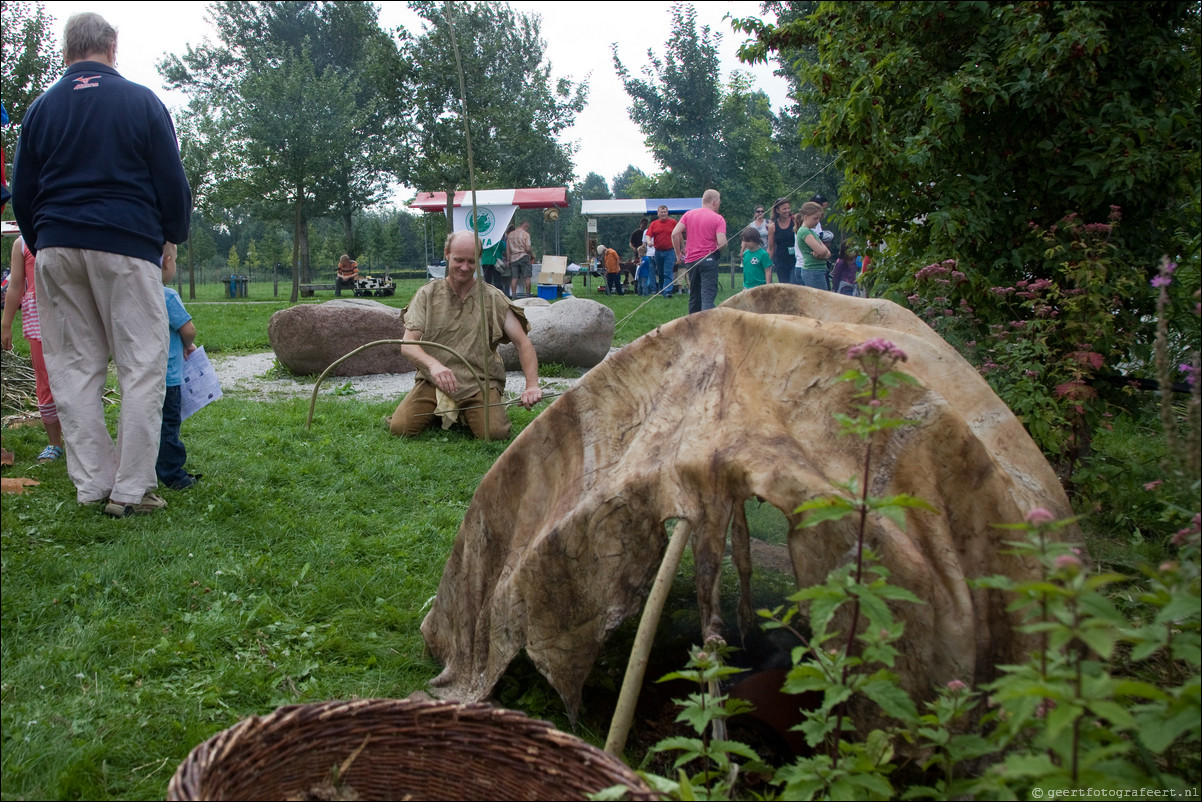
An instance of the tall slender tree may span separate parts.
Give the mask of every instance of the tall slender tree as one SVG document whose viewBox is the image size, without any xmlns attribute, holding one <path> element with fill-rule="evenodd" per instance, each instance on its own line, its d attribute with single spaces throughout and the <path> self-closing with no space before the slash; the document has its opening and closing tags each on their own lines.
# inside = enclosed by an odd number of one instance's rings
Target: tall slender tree
<svg viewBox="0 0 1202 802">
<path fill-rule="evenodd" d="M 226 2 L 213 3 L 209 10 L 220 37 L 219 43 L 189 47 L 183 56 L 169 56 L 158 65 L 169 84 L 203 100 L 226 131 L 229 154 L 237 156 L 223 178 L 229 202 L 257 202 L 265 215 L 290 219 L 293 226 L 293 300 L 301 282 L 310 279 L 307 235 L 309 218 L 333 213 L 342 217 L 348 250 L 353 250 L 353 214 L 382 200 L 386 183 L 395 162 L 396 116 L 400 101 L 390 89 L 405 69 L 389 36 L 380 29 L 376 8 L 367 2 Z"/>
<path fill-rule="evenodd" d="M 642 187 L 652 186 L 658 196 L 697 196 L 710 187 L 722 191 L 722 211 L 732 238 L 750 218 L 753 204 L 769 203 L 784 190 L 779 145 L 773 136 L 773 114 L 766 93 L 755 89 L 746 73 L 736 72 L 723 84 L 717 50 L 722 37 L 707 26 L 698 27 L 696 9 L 690 4 L 679 3 L 672 6 L 672 31 L 665 45 L 666 55 L 661 59 L 651 49 L 641 77 L 635 77 L 621 61 L 615 44 L 612 54 L 616 71 L 631 99 L 630 114 L 643 133 L 648 148 L 664 170 L 647 182 L 635 181 Z"/>
<path fill-rule="evenodd" d="M 0 54 L 0 96 L 9 115 L 11 127 L 3 130 L 3 149 L 8 159 L 13 157 L 20 123 L 30 103 L 40 95 L 56 76 L 62 61 L 54 49 L 54 17 L 47 12 L 42 2 L 20 2 L 16 0 L 3 0 L 0 4 L 0 13 L 3 23 L 0 27 L 0 40 L 2 47 Z"/>
<path fill-rule="evenodd" d="M 400 32 L 402 59 L 413 67 L 400 91 L 411 101 L 407 124 L 409 139 L 398 168 L 398 178 L 407 185 L 429 191 L 448 191 L 448 204 L 454 191 L 470 187 L 460 85 L 466 86 L 466 115 L 470 128 L 477 183 L 481 187 L 565 185 L 573 179 L 572 146 L 560 139 L 587 101 L 587 83 L 575 84 L 567 78 L 552 80 L 550 63 L 544 61 L 539 16 L 517 13 L 505 3 L 457 3 L 411 2 L 410 6 L 424 21 L 423 31 L 417 35 Z M 461 57 L 456 64 L 455 44 Z"/>
</svg>

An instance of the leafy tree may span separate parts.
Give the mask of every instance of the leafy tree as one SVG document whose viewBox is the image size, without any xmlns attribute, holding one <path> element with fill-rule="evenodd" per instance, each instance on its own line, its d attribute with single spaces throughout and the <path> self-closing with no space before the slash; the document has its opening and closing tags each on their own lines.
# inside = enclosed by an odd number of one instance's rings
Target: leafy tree
<svg viewBox="0 0 1202 802">
<path fill-rule="evenodd" d="M 252 238 L 247 246 L 245 264 L 249 269 L 254 270 L 262 266 L 259 257 L 257 247 L 255 242 Z"/>
<path fill-rule="evenodd" d="M 1113 397 L 1102 379 L 1147 361 L 1153 293 L 1146 288 L 1165 252 L 1184 265 L 1177 275 L 1185 292 L 1196 288 L 1200 125 L 1199 4 L 1195 2 L 985 3 L 914 2 L 910 3 L 818 3 L 813 12 L 777 26 L 744 20 L 759 40 L 748 55 L 799 47 L 815 47 L 816 59 L 798 62 L 804 95 L 821 112 L 805 140 L 841 157 L 845 227 L 887 246 L 876 271 L 878 289 L 942 317 L 948 334 L 977 352 L 995 387 L 1014 408 L 1042 399 L 1024 418 L 1030 429 L 1052 422 L 1041 443 L 1056 462 L 1070 463 L 1088 447 L 1089 432 Z M 983 348 L 1008 328 L 1030 324 L 1039 336 L 1005 349 Z"/>
<path fill-rule="evenodd" d="M 721 36 L 705 25 L 698 29 L 696 9 L 689 3 L 672 5 L 672 32 L 666 44 L 666 54 L 661 60 L 650 48 L 647 53 L 649 64 L 642 69 L 642 78 L 633 76 L 620 60 L 615 43 L 612 47 L 615 69 L 632 101 L 630 117 L 639 127 L 654 158 L 671 173 L 671 180 L 684 192 L 699 192 L 706 188 L 716 186 L 724 150 L 721 127 L 722 90 L 719 83 L 720 69 L 718 52 Z"/>
<path fill-rule="evenodd" d="M 643 197 L 643 195 L 635 194 L 635 187 L 645 186 L 647 177 L 643 171 L 629 164 L 626 169 L 612 180 L 613 197 L 624 199 Z"/>
<path fill-rule="evenodd" d="M 672 32 L 666 44 L 666 55 L 661 59 L 650 50 L 641 77 L 635 77 L 621 61 L 615 44 L 613 54 L 615 68 L 632 102 L 629 113 L 643 133 L 648 148 L 664 170 L 642 188 L 660 196 L 695 196 L 712 187 L 722 191 L 722 212 L 727 219 L 729 235 L 733 236 L 750 220 L 753 204 L 771 202 L 785 190 L 780 168 L 781 148 L 773 137 L 773 116 L 767 95 L 754 89 L 748 75 L 736 72 L 725 86 L 721 82 L 717 50 L 722 37 L 707 26 L 698 27 L 696 10 L 691 4 L 674 4 Z"/>
<path fill-rule="evenodd" d="M 193 100 L 178 120 L 177 125 L 181 159 L 193 198 L 193 217 L 202 216 L 213 219 L 214 211 L 213 195 L 216 180 L 220 173 L 224 142 L 216 121 L 204 103 Z M 190 248 L 187 252 L 189 281 L 189 299 L 195 299 L 195 272 L 194 251 Z"/>
<path fill-rule="evenodd" d="M 54 17 L 47 13 L 43 2 L 17 2 L 13 0 L 3 0 L 0 4 L 2 52 L 0 59 L 0 95 L 9 114 L 11 127 L 3 131 L 3 148 L 7 157 L 13 157 L 20 122 L 32 101 L 38 97 L 52 81 L 61 65 L 61 58 L 54 48 Z"/>
<path fill-rule="evenodd" d="M 466 113 L 470 126 L 477 187 L 564 185 L 572 179 L 571 146 L 559 143 L 558 137 L 573 124 L 587 97 L 587 83 L 574 85 L 567 78 L 552 82 L 549 63 L 544 63 L 539 16 L 516 13 L 507 4 L 410 2 L 410 6 L 425 22 L 419 37 L 400 31 L 402 59 L 412 67 L 398 94 L 409 99 L 408 140 L 397 175 L 404 184 L 429 191 L 447 191 L 450 204 L 450 193 L 470 186 L 460 87 L 467 86 Z M 454 55 L 457 44 L 463 76 Z"/>
<path fill-rule="evenodd" d="M 224 188 L 229 203 L 256 202 L 266 217 L 292 220 L 294 301 L 300 281 L 309 280 L 308 219 L 334 212 L 344 220 L 344 240 L 353 254 L 354 237 L 351 222 L 356 211 L 382 200 L 384 186 L 394 155 L 396 113 L 400 99 L 384 89 L 403 72 L 394 45 L 378 24 L 376 8 L 368 3 L 296 2 L 219 2 L 210 7 L 221 43 L 189 47 L 184 56 L 169 56 L 158 65 L 168 82 L 208 104 L 227 135 L 227 149 L 234 161 L 225 175 Z"/>
<path fill-rule="evenodd" d="M 806 98 L 800 66 L 812 63 L 817 59 L 817 49 L 812 46 L 794 47 L 785 45 L 772 54 L 779 65 L 774 73 L 789 83 L 791 104 L 773 117 L 773 137 L 779 149 L 779 156 L 775 160 L 786 189 L 796 204 L 816 193 L 829 198 L 837 209 L 841 177 L 835 157 L 807 144 L 801 132 L 812 130 L 820 115 L 818 106 Z M 780 0 L 769 0 L 763 4 L 764 13 L 777 14 L 778 24 L 785 25 L 813 12 L 817 4 L 810 0 L 787 2 Z M 768 53 L 752 41 L 739 49 L 746 62 L 765 61 Z M 731 24 L 736 30 L 757 35 L 765 24 L 761 17 L 735 21 Z"/>
</svg>

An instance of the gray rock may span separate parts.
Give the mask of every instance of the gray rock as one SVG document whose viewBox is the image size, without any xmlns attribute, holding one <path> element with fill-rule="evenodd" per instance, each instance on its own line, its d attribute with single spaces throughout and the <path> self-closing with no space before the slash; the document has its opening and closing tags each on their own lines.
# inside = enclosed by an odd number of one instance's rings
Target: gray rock
<svg viewBox="0 0 1202 802">
<path fill-rule="evenodd" d="M 615 314 L 609 307 L 595 301 L 576 298 L 565 298 L 547 306 L 529 305 L 524 310 L 531 327 L 530 338 L 535 348 L 540 364 L 555 363 L 586 368 L 594 367 L 604 359 L 612 345 L 615 328 Z M 515 345 L 505 344 L 498 349 L 507 370 L 519 370 L 520 366 Z"/>
<path fill-rule="evenodd" d="M 319 374 L 338 359 L 362 345 L 377 340 L 403 338 L 404 330 L 400 309 L 367 299 L 338 299 L 318 304 L 297 305 L 276 313 L 271 317 L 268 328 L 269 341 L 280 363 L 296 374 Z M 412 372 L 416 366 L 402 354 L 399 346 L 386 345 L 373 347 L 340 364 L 330 375 L 351 376 Z"/>
</svg>

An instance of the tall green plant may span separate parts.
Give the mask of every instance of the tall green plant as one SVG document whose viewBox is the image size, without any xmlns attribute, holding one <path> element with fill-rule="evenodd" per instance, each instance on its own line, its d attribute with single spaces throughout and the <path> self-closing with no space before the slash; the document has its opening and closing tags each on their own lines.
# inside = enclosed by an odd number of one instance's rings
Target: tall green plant
<svg viewBox="0 0 1202 802">
<path fill-rule="evenodd" d="M 1031 509 L 1023 523 L 1006 527 L 1025 535 L 1011 544 L 1013 552 L 1043 567 L 1038 578 L 1020 581 L 1001 575 L 976 581 L 977 586 L 1006 591 L 1037 646 L 1025 663 L 1000 667 L 1001 678 L 978 690 L 952 679 L 921 712 L 891 671 L 902 630 L 889 605 L 917 601 L 911 594 L 888 584 L 888 575 L 864 544 L 865 528 L 872 515 L 884 515 L 904 526 L 906 509 L 931 507 L 909 496 L 869 497 L 873 442 L 907 421 L 892 417 L 884 401 L 890 388 L 913 380 L 893 367 L 905 356 L 889 342 L 875 339 L 848 352 L 860 365 L 842 376 L 858 387 L 852 414 L 836 414 L 843 430 L 866 440 L 863 475 L 843 484 L 840 493 L 799 506 L 805 526 L 849 516 L 860 519 L 854 561 L 831 572 L 824 584 L 794 593 L 790 604 L 765 613 L 766 627 L 787 628 L 800 640 L 783 690 L 821 696 L 799 727 L 815 752 L 779 769 L 773 779 L 781 799 L 879 799 L 1034 798 L 1100 788 L 1185 790 L 1198 769 L 1202 732 L 1202 553 L 1202 515 L 1196 512 L 1172 539 L 1179 558 L 1145 570 L 1145 581 L 1134 593 L 1137 615 L 1124 614 L 1113 601 L 1114 588 L 1130 580 L 1113 572 L 1094 571 L 1082 549 L 1050 536 L 1066 524 L 1044 509 Z M 922 773 L 898 787 L 896 751 L 905 744 Z M 848 711 L 852 703 L 876 710 L 880 725 L 865 732 L 854 729 Z M 695 721 L 711 720 L 696 711 L 714 710 L 713 700 L 703 695 L 689 699 Z M 722 743 L 725 756 L 742 754 L 735 744 Z M 808 630 L 794 623 L 802 613 L 808 616 Z M 1159 677 L 1149 680 L 1149 663 L 1159 667 Z M 686 799 L 684 783 L 668 789 Z"/>
</svg>

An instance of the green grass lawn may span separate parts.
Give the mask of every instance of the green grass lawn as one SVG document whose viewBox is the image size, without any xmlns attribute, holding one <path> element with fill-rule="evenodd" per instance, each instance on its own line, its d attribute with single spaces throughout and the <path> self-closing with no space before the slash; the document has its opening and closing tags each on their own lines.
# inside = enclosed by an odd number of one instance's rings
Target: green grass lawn
<svg viewBox="0 0 1202 802">
<path fill-rule="evenodd" d="M 411 440 L 390 437 L 381 420 L 396 400 L 368 401 L 343 393 L 333 381 L 321 393 L 312 430 L 305 428 L 308 398 L 260 403 L 230 394 L 183 423 L 191 470 L 204 472 L 203 482 L 186 492 L 162 491 L 170 507 L 152 516 L 112 520 L 94 508 L 78 508 L 64 463 L 32 466 L 46 439 L 40 428 L 5 429 L 4 444 L 18 459 L 6 475 L 36 477 L 42 484 L 19 496 L 4 496 L 0 520 L 0 702 L 0 795 L 5 799 L 163 799 L 170 775 L 196 744 L 245 718 L 286 704 L 358 697 L 403 697 L 423 687 L 441 668 L 425 654 L 419 627 L 474 489 L 507 445 L 476 441 L 458 431 L 431 431 Z M 1139 532 L 1156 511 L 1131 505 L 1158 466 L 1160 439 L 1143 426 L 1124 425 L 1095 439 L 1094 484 L 1105 482 L 1113 498 L 1086 511 L 1085 526 L 1104 533 L 1090 544 L 1096 553 L 1155 559 L 1157 551 Z M 255 297 L 222 303 L 220 287 L 209 285 L 189 307 L 202 342 L 213 355 L 267 351 L 267 321 L 287 302 Z M 603 743 L 636 622 L 631 619 L 613 634 L 587 684 L 578 735 Z M 688 645 L 699 633 L 690 559 L 685 558 L 660 628 L 650 680 L 684 665 Z M 605 297 L 593 283 L 575 291 L 612 307 L 620 324 L 614 343 L 620 346 L 687 312 L 687 298 Z M 497 702 L 569 728 L 560 701 L 528 662 L 520 657 L 496 688 Z M 778 510 L 751 500 L 746 506 L 753 536 L 778 544 L 786 541 L 787 523 Z M 756 571 L 755 607 L 776 607 L 790 590 L 788 577 Z M 630 753 L 637 758 L 654 732 L 636 725 Z M 389 305 L 402 306 L 421 282 L 403 282 Z M 722 597 L 732 608 L 738 592 L 731 571 L 726 572 Z M 511 408 L 516 433 L 538 415 Z"/>
<path fill-rule="evenodd" d="M 45 440 L 40 427 L 4 430 L 4 444 L 18 459 L 6 475 L 36 477 L 42 484 L 19 496 L 4 496 L 0 527 L 2 691 L 2 796 L 6 799 L 163 799 L 167 781 L 193 746 L 239 720 L 290 703 L 354 697 L 402 697 L 423 687 L 441 669 L 424 651 L 419 627 L 474 489 L 507 444 L 478 442 L 457 431 L 432 431 L 412 440 L 390 437 L 381 421 L 396 401 L 370 402 L 336 394 L 333 383 L 319 402 L 313 428 L 305 430 L 307 399 L 263 403 L 228 396 L 183 423 L 191 470 L 205 473 L 201 484 L 185 492 L 162 490 L 169 509 L 151 516 L 112 520 L 95 508 L 78 507 L 63 463 L 31 467 Z M 289 304 L 257 297 L 261 285 L 251 285 L 251 298 L 220 304 L 221 287 L 206 285 L 195 302 L 189 300 L 184 298 L 205 348 L 213 354 L 269 351 L 266 329 L 271 314 Z M 614 341 L 620 345 L 688 311 L 685 299 L 618 297 L 597 293 L 595 280 L 577 294 L 608 304 L 623 324 Z M 497 690 L 501 702 L 566 726 L 559 701 L 532 670 L 518 666 Z M 665 628 L 698 632 L 688 566 L 678 582 L 679 610 Z M 581 735 L 603 742 L 607 712 L 586 703 Z M 622 630 L 599 676 L 622 673 Z M 403 282 L 397 296 L 380 301 L 401 307 L 421 282 Z M 776 605 L 784 588 L 767 583 L 761 606 Z M 517 432 L 538 414 L 517 408 L 511 412 Z M 763 524 L 777 542 L 783 539 L 783 517 Z"/>
</svg>

